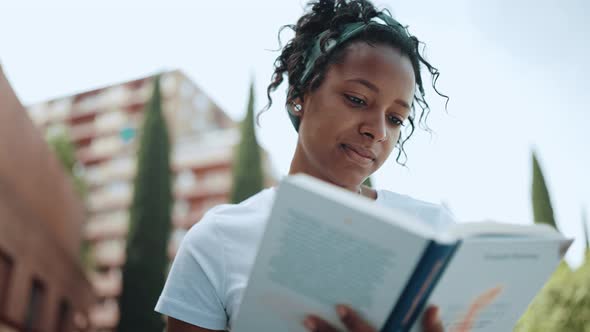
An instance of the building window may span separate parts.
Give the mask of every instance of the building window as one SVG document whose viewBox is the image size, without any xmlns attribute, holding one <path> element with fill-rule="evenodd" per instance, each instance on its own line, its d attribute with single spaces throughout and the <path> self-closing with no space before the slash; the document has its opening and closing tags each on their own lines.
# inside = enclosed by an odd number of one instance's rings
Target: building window
<svg viewBox="0 0 590 332">
<path fill-rule="evenodd" d="M 183 218 L 187 217 L 190 211 L 190 205 L 188 201 L 179 199 L 174 202 L 173 209 L 173 216 L 177 218 Z"/>
<path fill-rule="evenodd" d="M 59 306 L 56 326 L 55 331 L 58 332 L 62 332 L 71 331 L 70 326 L 70 311 L 71 309 L 69 304 L 66 299 L 62 299 L 60 302 Z"/>
<path fill-rule="evenodd" d="M 37 279 L 33 279 L 32 286 L 30 294 L 29 301 L 26 312 L 25 321 L 24 328 L 25 326 L 25 331 L 35 330 L 41 328 L 41 319 L 43 306 L 45 299 L 46 294 L 46 290 L 44 285 L 41 281 Z"/>
<path fill-rule="evenodd" d="M 11 275 L 13 266 L 13 262 L 11 258 L 6 254 L 0 251 L 0 317 L 4 310 L 4 309 L 7 304 L 8 292 L 10 288 Z"/>
<path fill-rule="evenodd" d="M 188 170 L 184 170 L 178 174 L 175 180 L 175 184 L 176 190 L 179 190 L 181 192 L 189 192 L 192 190 L 194 190 L 197 184 L 197 179 L 195 175 L 192 171 Z"/>
</svg>

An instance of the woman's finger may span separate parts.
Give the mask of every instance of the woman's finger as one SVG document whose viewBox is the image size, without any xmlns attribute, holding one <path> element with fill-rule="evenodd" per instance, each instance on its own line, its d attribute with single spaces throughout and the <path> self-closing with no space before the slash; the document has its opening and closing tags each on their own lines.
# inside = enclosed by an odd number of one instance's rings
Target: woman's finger
<svg viewBox="0 0 590 332">
<path fill-rule="evenodd" d="M 422 322 L 423 326 L 423 332 L 444 332 L 444 328 L 441 319 L 440 320 L 439 308 L 435 306 L 431 306 L 427 308 L 424 314 Z"/>
<path fill-rule="evenodd" d="M 311 332 L 339 332 L 337 329 L 330 324 L 319 317 L 312 315 L 308 315 L 310 316 L 307 316 L 303 323 L 307 330 Z"/>
<path fill-rule="evenodd" d="M 336 310 L 343 323 L 347 328 L 351 332 L 376 332 L 376 329 L 374 328 L 361 317 L 357 312 L 353 310 L 349 307 L 345 305 L 337 305 Z"/>
</svg>

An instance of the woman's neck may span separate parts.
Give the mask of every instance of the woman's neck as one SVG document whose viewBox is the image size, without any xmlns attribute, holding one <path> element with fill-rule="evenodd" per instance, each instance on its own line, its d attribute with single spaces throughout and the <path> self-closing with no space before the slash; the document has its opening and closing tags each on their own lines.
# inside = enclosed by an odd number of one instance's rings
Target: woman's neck
<svg viewBox="0 0 590 332">
<path fill-rule="evenodd" d="M 344 185 L 331 179 L 321 171 L 318 167 L 314 167 L 313 163 L 307 159 L 305 154 L 301 146 L 298 141 L 293 158 L 290 165 L 289 175 L 293 175 L 299 173 L 303 173 L 317 178 L 350 191 L 354 192 L 371 199 L 376 200 L 377 196 L 377 192 L 372 188 L 362 185 L 362 183 L 358 183 L 350 185 Z"/>
<path fill-rule="evenodd" d="M 375 200 L 377 199 L 377 193 L 374 189 L 369 187 L 362 184 L 355 185 L 351 186 L 344 186 L 328 179 L 322 176 L 319 172 L 315 172 L 312 167 L 305 167 L 303 163 L 298 163 L 295 157 L 292 161 L 290 169 L 288 174 L 291 175 L 302 173 L 315 177 L 319 179 L 353 192 L 357 193 L 368 198 Z"/>
</svg>

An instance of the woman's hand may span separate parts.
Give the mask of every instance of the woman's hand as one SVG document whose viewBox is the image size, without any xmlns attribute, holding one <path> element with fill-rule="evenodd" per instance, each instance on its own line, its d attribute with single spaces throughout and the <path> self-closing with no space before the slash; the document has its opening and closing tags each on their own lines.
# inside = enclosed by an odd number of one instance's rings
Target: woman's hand
<svg viewBox="0 0 590 332">
<path fill-rule="evenodd" d="M 377 332 L 377 330 L 365 321 L 352 309 L 344 305 L 337 305 L 336 310 L 348 332 Z M 443 326 L 438 314 L 438 307 L 430 306 L 424 314 L 422 324 L 424 332 L 444 332 Z M 319 317 L 310 314 L 304 321 L 304 324 L 307 329 L 312 332 L 339 332 L 337 329 Z"/>
</svg>

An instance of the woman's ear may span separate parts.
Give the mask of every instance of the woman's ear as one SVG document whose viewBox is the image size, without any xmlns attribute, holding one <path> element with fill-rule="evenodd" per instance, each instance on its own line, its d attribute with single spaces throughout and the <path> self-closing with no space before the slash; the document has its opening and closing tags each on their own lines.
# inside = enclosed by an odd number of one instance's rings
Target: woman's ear
<svg viewBox="0 0 590 332">
<path fill-rule="evenodd" d="M 290 102 L 289 101 L 288 108 L 289 112 L 293 115 L 299 117 L 301 117 L 304 111 L 303 108 L 303 102 L 301 98 L 295 98 L 295 99 Z"/>
</svg>

